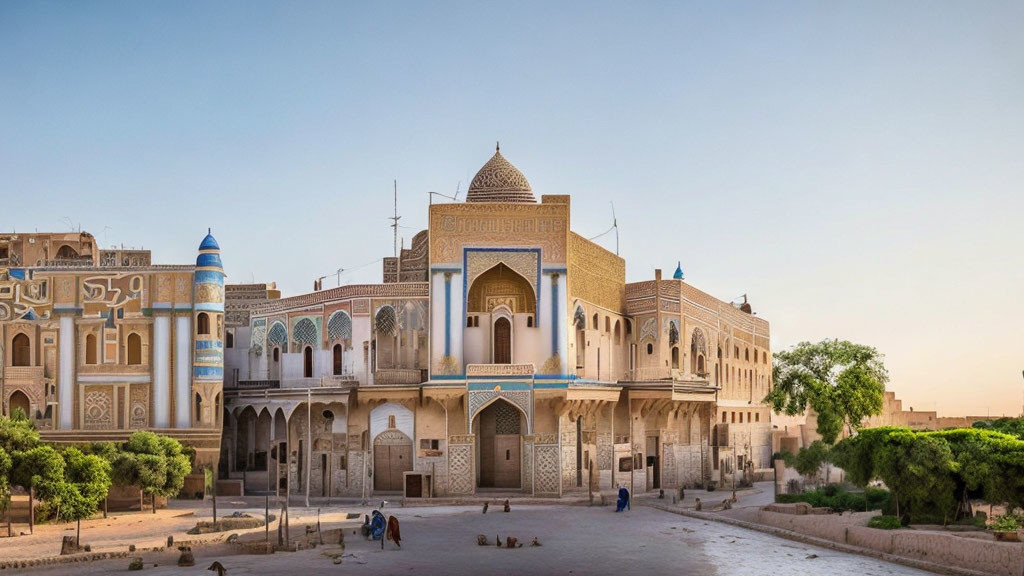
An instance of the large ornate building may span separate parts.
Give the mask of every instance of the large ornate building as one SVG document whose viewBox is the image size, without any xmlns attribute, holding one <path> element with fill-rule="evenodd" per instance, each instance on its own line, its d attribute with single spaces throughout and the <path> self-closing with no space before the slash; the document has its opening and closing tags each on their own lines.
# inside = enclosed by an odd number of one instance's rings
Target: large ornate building
<svg viewBox="0 0 1024 576">
<path fill-rule="evenodd" d="M 625 486 L 641 491 L 728 482 L 745 469 L 770 466 L 769 409 L 760 402 L 771 384 L 769 325 L 749 309 L 720 301 L 686 283 L 679 268 L 672 277 L 626 283 L 625 260 L 570 230 L 571 197 L 543 194 L 538 202 L 525 176 L 498 152 L 475 174 L 465 202 L 430 205 L 428 229 L 417 234 L 397 258 L 385 258 L 382 284 L 345 286 L 287 298 L 263 300 L 248 307 L 249 325 L 229 329 L 228 354 L 222 476 L 246 480 L 246 491 L 332 496 L 404 491 L 409 496 L 466 495 L 489 489 L 544 496 Z"/>
<path fill-rule="evenodd" d="M 153 265 L 148 250 L 100 250 L 90 234 L 77 232 L 65 234 L 0 234 L 0 388 L 5 416 L 19 410 L 32 419 L 46 441 L 60 443 L 126 439 L 133 431 L 147 429 L 178 437 L 196 449 L 198 465 L 216 465 L 220 443 L 223 369 L 224 277 L 217 243 L 210 234 L 200 243 L 196 265 Z"/>
</svg>

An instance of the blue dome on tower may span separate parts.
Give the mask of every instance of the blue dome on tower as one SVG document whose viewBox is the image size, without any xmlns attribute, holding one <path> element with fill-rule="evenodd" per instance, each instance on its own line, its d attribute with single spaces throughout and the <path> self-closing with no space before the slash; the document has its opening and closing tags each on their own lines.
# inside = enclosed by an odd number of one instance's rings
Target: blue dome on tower
<svg viewBox="0 0 1024 576">
<path fill-rule="evenodd" d="M 219 250 L 220 248 L 218 243 L 212 235 L 212 230 L 208 229 L 208 233 L 199 246 L 199 250 Z"/>
<path fill-rule="evenodd" d="M 677 265 L 677 268 L 674 274 L 673 273 L 673 278 L 676 279 L 683 280 L 684 276 L 683 271 L 681 267 L 681 261 L 679 261 Z"/>
</svg>

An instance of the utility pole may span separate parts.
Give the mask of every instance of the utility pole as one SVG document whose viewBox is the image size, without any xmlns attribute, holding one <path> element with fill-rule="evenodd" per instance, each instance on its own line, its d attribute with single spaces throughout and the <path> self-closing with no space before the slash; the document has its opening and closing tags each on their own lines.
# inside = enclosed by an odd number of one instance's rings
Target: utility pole
<svg viewBox="0 0 1024 576">
<path fill-rule="evenodd" d="M 393 221 L 392 225 L 394 238 L 393 241 L 393 246 L 394 256 L 398 257 L 398 229 L 400 217 L 397 212 L 397 180 L 394 180 L 394 208 L 393 217 L 389 218 Z"/>
</svg>

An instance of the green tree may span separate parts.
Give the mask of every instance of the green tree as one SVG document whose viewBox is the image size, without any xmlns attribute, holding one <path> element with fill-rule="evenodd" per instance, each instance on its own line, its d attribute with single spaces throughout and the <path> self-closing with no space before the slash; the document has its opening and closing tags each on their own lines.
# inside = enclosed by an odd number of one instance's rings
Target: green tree
<svg viewBox="0 0 1024 576">
<path fill-rule="evenodd" d="M 812 479 L 816 479 L 823 465 L 830 461 L 830 450 L 828 445 L 821 441 L 814 441 L 810 446 L 801 448 L 795 456 L 794 467 L 801 475 Z"/>
<path fill-rule="evenodd" d="M 107 496 L 111 483 L 111 464 L 99 456 L 91 454 L 86 454 L 75 448 L 68 448 L 63 455 L 66 463 L 64 484 L 60 496 L 60 507 L 64 517 L 77 522 L 76 543 L 80 543 L 81 520 L 93 516 L 99 509 L 100 504 Z"/>
<path fill-rule="evenodd" d="M 1017 437 L 1019 439 L 1024 440 L 1024 417 L 1018 418 L 1001 418 L 993 420 L 986 420 L 975 422 L 971 427 L 985 430 L 989 430 L 1006 434 Z"/>
<path fill-rule="evenodd" d="M 175 439 L 146 431 L 135 432 L 124 445 L 121 451 L 114 460 L 114 480 L 116 484 L 138 486 L 144 493 L 150 495 L 154 505 L 153 510 L 155 514 L 155 496 L 175 496 L 184 485 L 184 477 L 191 472 L 190 459 L 185 455 L 182 445 Z"/>
<path fill-rule="evenodd" d="M 27 419 L 21 419 L 0 417 L 0 446 L 9 454 L 19 451 L 25 451 L 34 448 L 40 444 L 40 435 L 31 422 Z"/>
<path fill-rule="evenodd" d="M 866 417 L 881 413 L 885 387 L 888 377 L 881 355 L 875 348 L 844 341 L 826 340 L 819 343 L 802 342 L 792 349 L 776 353 L 773 369 L 773 388 L 764 399 L 775 411 L 793 415 L 804 414 L 809 405 L 817 414 L 818 421 L 817 430 L 827 444 L 834 444 L 844 426 L 858 429 Z"/>
</svg>

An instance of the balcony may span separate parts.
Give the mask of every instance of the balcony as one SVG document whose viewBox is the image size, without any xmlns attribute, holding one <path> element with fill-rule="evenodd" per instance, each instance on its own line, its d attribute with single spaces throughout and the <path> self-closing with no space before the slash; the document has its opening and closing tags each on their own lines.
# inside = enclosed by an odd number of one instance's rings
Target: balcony
<svg viewBox="0 0 1024 576">
<path fill-rule="evenodd" d="M 320 387 L 331 388 L 335 387 L 354 386 L 358 385 L 358 381 L 354 374 L 342 374 L 340 375 L 336 375 L 321 377 L 320 380 Z"/>
<path fill-rule="evenodd" d="M 416 369 L 406 369 L 394 368 L 392 369 L 378 369 L 373 374 L 373 383 L 376 385 L 408 385 L 419 384 L 427 380 L 426 370 Z"/>
<path fill-rule="evenodd" d="M 257 390 L 276 389 L 280 388 L 280 380 L 247 380 L 229 381 L 224 383 L 224 390 L 239 390 L 244 391 Z"/>
</svg>

